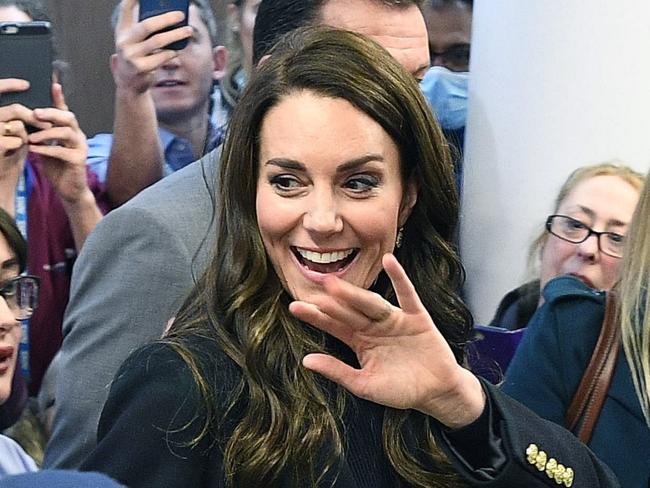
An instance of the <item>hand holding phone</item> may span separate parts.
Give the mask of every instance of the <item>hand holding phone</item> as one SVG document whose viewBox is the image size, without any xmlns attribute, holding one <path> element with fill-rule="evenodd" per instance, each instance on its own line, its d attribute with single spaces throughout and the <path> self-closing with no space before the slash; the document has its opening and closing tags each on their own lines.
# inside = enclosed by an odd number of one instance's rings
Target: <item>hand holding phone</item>
<svg viewBox="0 0 650 488">
<path fill-rule="evenodd" d="M 21 161 L 27 152 L 28 134 L 28 127 L 32 131 L 49 127 L 48 123 L 37 119 L 33 110 L 20 103 L 12 103 L 5 105 L 0 105 L 0 163 L 4 169 Z M 29 88 L 29 84 L 26 80 L 11 78 L 0 78 L 0 101 L 6 97 L 26 92 Z"/>
<path fill-rule="evenodd" d="M 112 59 L 112 70 L 119 96 L 127 93 L 129 97 L 138 96 L 153 86 L 154 80 L 154 72 L 178 55 L 177 51 L 164 48 L 168 45 L 192 36 L 192 30 L 189 26 L 167 30 L 182 19 L 183 13 L 176 11 L 170 11 L 159 15 L 155 15 L 138 22 L 135 17 L 135 9 L 139 0 L 122 0 L 118 22 L 115 30 L 116 46 L 116 52 Z"/>
<path fill-rule="evenodd" d="M 140 0 L 139 17 L 140 22 L 151 17 L 157 16 L 168 12 L 175 11 L 183 12 L 184 16 L 183 20 L 171 26 L 165 28 L 158 32 L 168 32 L 179 27 L 183 27 L 188 25 L 189 6 L 189 0 Z M 166 49 L 179 50 L 186 48 L 188 42 L 188 38 L 175 41 L 163 47 Z"/>
<path fill-rule="evenodd" d="M 70 111 L 66 103 L 60 84 L 55 83 L 52 88 L 54 104 L 52 108 L 38 109 L 33 110 L 36 119 L 48 127 L 28 136 L 29 152 L 40 155 L 44 173 L 64 203 L 74 204 L 79 202 L 89 192 L 87 184 L 86 163 L 88 148 L 86 137 L 81 129 L 74 113 Z"/>
</svg>

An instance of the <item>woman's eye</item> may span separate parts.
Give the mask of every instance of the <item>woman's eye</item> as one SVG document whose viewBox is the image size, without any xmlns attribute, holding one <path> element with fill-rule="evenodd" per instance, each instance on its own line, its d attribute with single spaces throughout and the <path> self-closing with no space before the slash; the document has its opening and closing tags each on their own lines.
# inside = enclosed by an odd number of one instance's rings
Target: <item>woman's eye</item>
<svg viewBox="0 0 650 488">
<path fill-rule="evenodd" d="M 15 282 L 11 281 L 2 286 L 1 290 L 4 297 L 9 297 L 15 295 L 17 287 Z"/>
<path fill-rule="evenodd" d="M 270 184 L 275 188 L 281 190 L 290 190 L 299 187 L 300 183 L 298 179 L 292 176 L 288 175 L 278 175 L 270 178 Z"/>
<path fill-rule="evenodd" d="M 614 244 L 619 245 L 623 244 L 624 240 L 625 240 L 625 236 L 617 233 L 608 233 L 607 236 L 610 241 Z"/>
<path fill-rule="evenodd" d="M 366 175 L 362 175 L 360 176 L 355 176 L 348 179 L 345 183 L 345 187 L 355 192 L 361 192 L 368 191 L 375 188 L 380 184 L 377 178 L 372 176 Z"/>
<path fill-rule="evenodd" d="M 567 226 L 571 229 L 578 230 L 585 229 L 586 225 L 579 221 L 575 220 L 570 220 L 567 222 Z"/>
</svg>

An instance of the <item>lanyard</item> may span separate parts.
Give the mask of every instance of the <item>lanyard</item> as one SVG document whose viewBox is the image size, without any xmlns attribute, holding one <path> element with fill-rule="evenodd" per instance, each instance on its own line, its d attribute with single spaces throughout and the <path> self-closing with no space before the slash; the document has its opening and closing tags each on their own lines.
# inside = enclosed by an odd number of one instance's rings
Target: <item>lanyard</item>
<svg viewBox="0 0 650 488">
<path fill-rule="evenodd" d="M 20 174 L 16 191 L 15 204 L 15 219 L 17 226 L 23 237 L 27 242 L 27 208 L 28 186 L 29 180 L 28 165 L 26 162 L 24 171 Z M 24 378 L 28 381 L 30 377 L 29 342 L 29 320 L 21 320 L 22 334 L 21 341 L 19 347 L 19 354 L 18 358 L 20 368 Z"/>
</svg>

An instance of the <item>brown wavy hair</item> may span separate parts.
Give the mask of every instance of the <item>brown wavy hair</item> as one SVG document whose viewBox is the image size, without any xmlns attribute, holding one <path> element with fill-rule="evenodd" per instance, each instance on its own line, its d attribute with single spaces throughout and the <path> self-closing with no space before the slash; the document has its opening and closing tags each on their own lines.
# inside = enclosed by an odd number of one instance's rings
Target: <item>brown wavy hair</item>
<svg viewBox="0 0 650 488">
<path fill-rule="evenodd" d="M 348 402 L 355 402 L 352 396 L 300 365 L 304 355 L 315 351 L 330 352 L 325 334 L 297 320 L 287 310 L 291 299 L 272 267 L 258 230 L 255 207 L 261 125 L 268 111 L 291 94 L 306 90 L 321 96 L 346 100 L 381 125 L 399 148 L 402 178 L 417 183 L 419 197 L 404 228 L 403 245 L 394 252 L 420 293 L 420 298 L 451 347 L 458 361 L 463 361 L 465 343 L 472 325 L 470 314 L 456 295 L 464 275 L 451 243 L 457 226 L 458 203 L 449 148 L 415 80 L 381 47 L 361 35 L 343 31 L 310 28 L 290 34 L 252 78 L 233 114 L 221 158 L 218 233 L 212 262 L 182 308 L 166 339 L 189 364 L 201 393 L 207 414 L 203 430 L 196 442 L 216 431 L 222 434 L 225 476 L 231 486 L 278 486 L 284 476 L 290 476 L 296 486 L 313 486 L 336 475 L 337 464 L 344 457 L 342 416 Z M 383 449 L 393 469 L 405 487 L 461 487 L 458 477 L 435 443 L 428 417 L 416 411 L 385 408 L 383 427 Z M 197 334 L 210 339 L 241 371 L 241 379 L 221 409 L 220 386 L 202 376 L 200 362 L 186 339 Z M 394 292 L 387 276 L 382 271 L 372 288 L 396 305 Z M 416 452 L 405 445 L 406 424 L 415 425 Z M 222 428 L 243 404 L 243 415 L 228 433 Z"/>
</svg>

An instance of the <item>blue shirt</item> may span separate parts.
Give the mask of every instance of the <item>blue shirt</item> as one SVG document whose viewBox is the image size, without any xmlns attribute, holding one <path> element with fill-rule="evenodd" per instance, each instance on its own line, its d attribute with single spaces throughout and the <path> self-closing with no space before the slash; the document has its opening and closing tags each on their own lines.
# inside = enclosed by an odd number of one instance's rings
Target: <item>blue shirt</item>
<svg viewBox="0 0 650 488">
<path fill-rule="evenodd" d="M 165 129 L 159 127 L 158 131 L 165 158 L 163 170 L 164 177 L 182 168 L 201 157 L 202 155 L 194 156 L 190 142 L 186 139 L 178 137 Z M 106 133 L 100 133 L 88 140 L 88 149 L 87 164 L 96 175 L 101 183 L 105 185 L 109 157 L 114 135 Z M 204 154 L 211 151 L 223 142 L 225 128 L 215 126 L 209 122 L 207 143 Z"/>
</svg>

